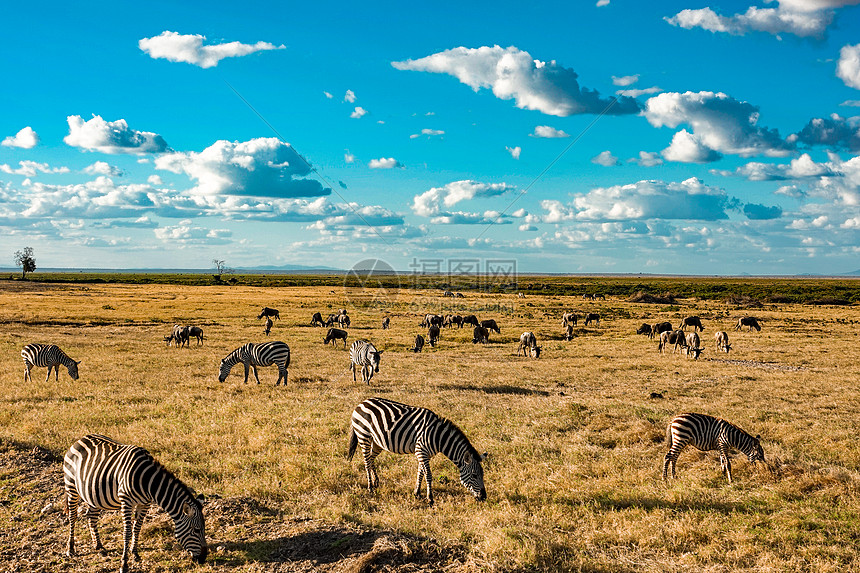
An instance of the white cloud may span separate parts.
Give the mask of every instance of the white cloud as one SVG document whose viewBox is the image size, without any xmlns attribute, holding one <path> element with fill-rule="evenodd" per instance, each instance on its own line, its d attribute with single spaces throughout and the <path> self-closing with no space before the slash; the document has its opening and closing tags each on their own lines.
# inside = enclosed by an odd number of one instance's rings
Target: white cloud
<svg viewBox="0 0 860 573">
<path fill-rule="evenodd" d="M 608 6 L 610 4 L 610 0 L 598 0 L 596 4 L 597 8 L 598 7 Z"/>
<path fill-rule="evenodd" d="M 816 163 L 809 154 L 804 153 L 800 156 L 791 160 L 789 164 L 778 164 L 758 162 L 751 162 L 737 168 L 734 174 L 745 178 L 751 181 L 769 181 L 810 179 L 836 175 L 830 163 Z"/>
<path fill-rule="evenodd" d="M 84 173 L 90 174 L 112 176 L 122 176 L 124 171 L 103 161 L 96 161 L 96 162 L 84 168 Z"/>
<path fill-rule="evenodd" d="M 357 119 L 362 117 L 368 113 L 369 112 L 360 106 L 358 106 L 353 109 L 355 110 L 350 114 L 351 119 L 352 118 L 353 118 Z"/>
<path fill-rule="evenodd" d="M 698 27 L 713 32 L 719 32 L 737 35 L 743 35 L 751 31 L 759 31 L 777 35 L 783 33 L 788 33 L 801 37 L 823 37 L 834 19 L 834 9 L 849 5 L 860 4 L 860 0 L 778 0 L 777 8 L 761 8 L 754 6 L 749 7 L 746 12 L 728 16 L 719 15 L 709 7 L 698 9 L 686 9 L 665 20 L 671 24 L 687 29 Z"/>
<path fill-rule="evenodd" d="M 860 100 L 846 100 L 839 104 L 840 106 L 853 107 L 860 107 Z"/>
<path fill-rule="evenodd" d="M 344 154 L 344 162 L 350 164 L 355 162 L 355 155 L 353 154 L 347 149 Z"/>
<path fill-rule="evenodd" d="M 653 152 L 639 151 L 639 158 L 633 158 L 628 161 L 635 162 L 639 165 L 645 167 L 650 167 L 662 164 L 663 162 L 658 152 Z"/>
<path fill-rule="evenodd" d="M 462 180 L 450 183 L 442 187 L 436 187 L 414 197 L 412 209 L 415 214 L 422 217 L 430 217 L 450 215 L 446 210 L 460 202 L 478 197 L 494 197 L 516 189 L 515 187 L 502 183 L 487 184 L 471 180 Z"/>
<path fill-rule="evenodd" d="M 606 166 L 615 166 L 620 164 L 620 161 L 608 150 L 607 150 L 600 153 L 596 156 L 591 159 L 591 162 L 599 165 Z"/>
<path fill-rule="evenodd" d="M 162 241 L 175 245 L 222 245 L 231 243 L 232 230 L 226 229 L 210 229 L 198 226 L 194 226 L 190 220 L 182 220 L 178 225 L 155 228 L 153 231 L 155 237 Z"/>
<path fill-rule="evenodd" d="M 828 118 L 813 118 L 799 133 L 790 135 L 787 140 L 807 145 L 823 145 L 835 149 L 844 149 L 852 151 L 860 151 L 860 117 L 844 118 L 834 113 Z"/>
<path fill-rule="evenodd" d="M 431 137 L 444 135 L 446 131 L 440 130 L 430 129 L 424 128 L 426 129 L 422 129 L 420 133 L 410 135 L 410 139 L 415 139 L 424 136 Z"/>
<path fill-rule="evenodd" d="M 39 142 L 39 137 L 35 131 L 31 127 L 27 126 L 22 129 L 13 136 L 9 136 L 4 139 L 0 145 L 7 147 L 13 147 L 17 148 L 30 149 L 36 146 Z"/>
<path fill-rule="evenodd" d="M 147 181 L 150 185 L 157 186 L 163 185 L 163 183 L 162 179 L 159 175 L 155 174 L 148 176 Z"/>
<path fill-rule="evenodd" d="M 837 76 L 848 86 L 856 89 L 860 89 L 860 44 L 855 45 L 847 45 L 842 47 L 840 51 L 840 56 L 837 66 Z"/>
<path fill-rule="evenodd" d="M 616 95 L 634 98 L 639 97 L 643 95 L 649 95 L 660 92 L 663 90 L 657 86 L 653 86 L 649 88 L 616 90 Z"/>
<path fill-rule="evenodd" d="M 636 74 L 634 75 L 622 76 L 618 77 L 613 75 L 612 78 L 613 85 L 620 86 L 628 86 L 638 82 L 640 75 Z"/>
<path fill-rule="evenodd" d="M 192 190 L 196 194 L 209 195 L 242 195 L 262 197 L 313 197 L 327 195 L 332 191 L 313 179 L 298 179 L 311 173 L 311 165 L 291 146 L 275 138 L 258 138 L 243 142 L 219 140 L 201 152 L 181 152 L 164 155 L 156 158 L 155 168 L 176 173 L 184 173 L 198 183 Z"/>
<path fill-rule="evenodd" d="M 748 156 L 760 154 L 768 156 L 784 156 L 790 154 L 794 145 L 782 139 L 777 130 L 758 126 L 759 112 L 758 108 L 746 102 L 739 101 L 723 93 L 705 92 L 667 92 L 647 100 L 644 115 L 654 127 L 668 126 L 674 128 L 681 124 L 689 124 L 693 129 L 692 133 L 683 130 L 676 133 L 670 146 L 662 153 L 667 160 L 687 162 L 705 162 L 717 160 L 721 154 Z"/>
<path fill-rule="evenodd" d="M 15 170 L 7 164 L 0 165 L 0 171 L 5 173 L 24 176 L 30 178 L 34 177 L 39 173 L 68 173 L 70 170 L 66 167 L 60 167 L 52 168 L 46 163 L 40 163 L 29 160 L 24 160 L 19 162 L 19 167 Z"/>
<path fill-rule="evenodd" d="M 324 95 L 327 99 L 333 99 L 334 97 L 332 93 L 325 91 L 324 92 L 323 91 Z"/>
<path fill-rule="evenodd" d="M 511 147 L 506 145 L 506 149 L 513 159 L 517 160 L 520 158 L 521 152 L 522 150 L 520 146 Z"/>
<path fill-rule="evenodd" d="M 373 169 L 385 169 L 402 168 L 403 166 L 399 161 L 394 158 L 384 158 L 372 159 L 369 163 L 369 167 Z"/>
<path fill-rule="evenodd" d="M 110 122 L 106 121 L 99 115 L 94 115 L 92 119 L 85 121 L 78 115 L 68 116 L 69 133 L 64 139 L 65 144 L 90 151 L 97 151 L 108 154 L 131 153 L 160 153 L 170 150 L 167 144 L 160 134 L 149 132 L 143 132 L 130 129 L 126 121 L 122 119 Z"/>
<path fill-rule="evenodd" d="M 215 67 L 222 59 L 247 55 L 260 51 L 285 49 L 284 45 L 277 46 L 270 43 L 261 41 L 254 44 L 243 44 L 237 41 L 219 44 L 202 45 L 206 37 L 201 35 L 182 35 L 176 32 L 164 31 L 160 35 L 149 38 L 144 38 L 139 41 L 139 48 L 145 52 L 154 59 L 165 59 L 172 62 L 184 62 L 204 68 Z"/>
<path fill-rule="evenodd" d="M 533 134 L 529 134 L 533 137 L 544 138 L 566 138 L 571 136 L 562 130 L 557 129 L 547 125 L 540 125 L 535 127 Z"/>
<path fill-rule="evenodd" d="M 343 101 L 346 102 L 350 103 L 354 103 L 356 101 L 356 97 L 355 93 L 351 90 L 347 90 L 345 93 Z"/>
<path fill-rule="evenodd" d="M 496 45 L 472 49 L 460 47 L 433 54 L 422 59 L 391 62 L 396 69 L 450 74 L 477 92 L 480 88 L 490 88 L 496 97 L 505 100 L 513 99 L 518 108 L 536 110 L 549 115 L 564 116 L 587 113 L 596 114 L 605 112 L 613 115 L 639 113 L 640 109 L 636 101 L 629 98 L 601 98 L 597 91 L 578 86 L 577 75 L 572 69 L 559 66 L 555 61 L 545 62 L 533 59 L 529 53 L 512 46 L 504 49 Z"/>
<path fill-rule="evenodd" d="M 565 205 L 556 200 L 543 200 L 541 206 L 547 213 L 543 222 L 556 223 L 569 220 L 584 221 L 618 221 L 656 219 L 719 220 L 728 218 L 726 210 L 734 205 L 723 190 L 705 185 L 695 177 L 679 183 L 645 180 L 632 184 L 593 189 L 587 193 L 576 196 L 570 204 Z"/>
</svg>

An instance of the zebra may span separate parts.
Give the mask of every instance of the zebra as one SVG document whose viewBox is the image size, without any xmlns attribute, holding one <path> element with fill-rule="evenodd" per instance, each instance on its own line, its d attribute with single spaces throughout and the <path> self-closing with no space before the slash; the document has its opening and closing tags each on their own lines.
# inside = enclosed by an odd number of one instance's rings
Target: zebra
<svg viewBox="0 0 860 573">
<path fill-rule="evenodd" d="M 69 528 L 69 535 L 66 556 L 75 556 L 74 530 L 78 515 L 78 506 L 82 501 L 95 549 L 106 555 L 97 530 L 98 519 L 102 510 L 120 510 L 122 514 L 124 537 L 120 572 L 128 573 L 129 552 L 135 561 L 139 561 L 138 542 L 142 524 L 151 505 L 156 504 L 169 514 L 174 522 L 176 538 L 196 563 L 205 563 L 208 552 L 205 536 L 204 519 L 201 503 L 187 486 L 159 463 L 144 449 L 138 446 L 121 444 L 105 436 L 90 433 L 73 444 L 65 455 L 63 464 L 64 482 Z"/>
<path fill-rule="evenodd" d="M 266 317 L 266 321 L 264 327 L 264 334 L 268 337 L 270 333 L 273 326 L 273 322 L 271 318 L 272 317 Z"/>
<path fill-rule="evenodd" d="M 33 343 L 23 347 L 21 354 L 25 368 L 25 377 L 24 381 L 32 381 L 30 374 L 31 369 L 35 366 L 43 367 L 47 366 L 48 369 L 45 382 L 48 382 L 52 369 L 55 369 L 56 379 L 58 382 L 59 370 L 59 366 L 63 365 L 67 368 L 69 376 L 74 380 L 78 380 L 79 376 L 78 371 L 78 366 L 81 361 L 75 361 L 63 352 L 58 346 Z"/>
<path fill-rule="evenodd" d="M 175 324 L 172 331 L 171 338 L 175 345 L 179 348 L 186 345 L 189 345 L 190 333 L 190 326 Z M 170 342 L 168 339 L 168 346 Z"/>
<path fill-rule="evenodd" d="M 260 384 L 257 370 L 257 366 L 269 366 L 277 364 L 279 372 L 279 377 L 275 385 L 280 385 L 282 379 L 286 387 L 288 373 L 287 369 L 290 363 L 290 349 L 286 343 L 279 341 L 272 341 L 257 344 L 248 343 L 236 349 L 221 360 L 219 375 L 219 382 L 224 382 L 229 375 L 233 366 L 240 362 L 244 364 L 245 383 L 248 383 L 249 365 L 253 370 L 256 381 Z"/>
<path fill-rule="evenodd" d="M 752 436 L 736 426 L 722 419 L 699 413 L 684 413 L 673 418 L 667 427 L 667 441 L 669 449 L 664 459 L 663 470 L 663 481 L 667 479 L 668 468 L 671 462 L 673 479 L 675 477 L 675 467 L 678 456 L 689 443 L 701 451 L 719 450 L 722 471 L 726 474 L 729 484 L 732 480 L 730 461 L 728 455 L 730 449 L 734 448 L 747 455 L 749 462 L 765 461 L 763 450 L 760 443 L 760 435 Z"/>
<path fill-rule="evenodd" d="M 354 381 L 356 381 L 356 367 L 360 365 L 362 378 L 368 385 L 374 373 L 379 371 L 380 358 L 383 351 L 378 351 L 372 343 L 364 340 L 356 340 L 352 345 L 350 349 L 350 367 L 352 370 Z"/>
<path fill-rule="evenodd" d="M 390 327 L 390 317 L 385 317 L 382 321 L 382 329 L 389 329 Z"/>
<path fill-rule="evenodd" d="M 437 453 L 442 453 L 459 468 L 461 484 L 479 501 L 486 501 L 486 490 L 484 484 L 482 462 L 487 454 L 480 454 L 455 424 L 425 408 L 411 406 L 377 397 L 364 400 L 353 411 L 347 459 L 351 460 L 360 444 L 362 450 L 369 491 L 378 486 L 378 476 L 373 462 L 382 450 L 398 454 L 415 453 L 418 463 L 415 496 L 420 497 L 422 479 L 426 479 L 426 491 L 429 504 L 433 505 L 432 482 L 429 460 Z"/>
</svg>

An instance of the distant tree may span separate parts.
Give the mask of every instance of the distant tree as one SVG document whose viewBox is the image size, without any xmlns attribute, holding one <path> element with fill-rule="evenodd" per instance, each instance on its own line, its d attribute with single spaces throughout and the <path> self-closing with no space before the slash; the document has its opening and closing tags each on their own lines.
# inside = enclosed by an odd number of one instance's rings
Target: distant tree
<svg viewBox="0 0 860 573">
<path fill-rule="evenodd" d="M 22 279 L 25 279 L 28 272 L 32 272 L 36 270 L 36 263 L 32 247 L 26 247 L 22 250 L 16 252 L 14 256 L 16 265 L 22 268 Z"/>
<path fill-rule="evenodd" d="M 226 264 L 224 260 L 212 259 L 212 262 L 217 271 L 216 280 L 220 281 L 223 274 L 229 274 L 233 272 L 233 270 L 226 267 Z"/>
</svg>

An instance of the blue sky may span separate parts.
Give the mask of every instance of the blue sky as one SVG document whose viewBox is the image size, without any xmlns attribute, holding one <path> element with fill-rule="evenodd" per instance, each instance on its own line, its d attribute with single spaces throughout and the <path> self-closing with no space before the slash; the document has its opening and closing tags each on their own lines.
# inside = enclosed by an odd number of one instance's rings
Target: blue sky
<svg viewBox="0 0 860 573">
<path fill-rule="evenodd" d="M 522 3 L 435 3 L 432 8 L 394 3 L 147 3 L 23 4 L 7 7 L 2 24 L 0 117 L 0 257 L 31 245 L 40 267 L 207 268 L 215 257 L 234 267 L 293 264 L 348 268 L 364 258 L 379 257 L 400 270 L 420 261 L 515 258 L 519 271 L 723 274 L 844 273 L 860 267 L 860 0 L 796 0 L 712 3 L 702 0 L 658 3 L 603 1 L 545 3 L 526 9 Z"/>
</svg>

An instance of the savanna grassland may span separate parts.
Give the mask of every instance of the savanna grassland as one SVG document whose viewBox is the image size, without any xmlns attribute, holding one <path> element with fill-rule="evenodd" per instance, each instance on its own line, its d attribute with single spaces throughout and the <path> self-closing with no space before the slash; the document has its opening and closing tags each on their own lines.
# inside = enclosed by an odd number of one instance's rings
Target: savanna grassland
<svg viewBox="0 0 860 573">
<path fill-rule="evenodd" d="M 107 513 L 100 522 L 108 557 L 93 553 L 86 528 L 78 527 L 78 557 L 64 557 L 67 528 L 62 512 L 62 455 L 78 437 L 95 432 L 144 447 L 194 489 L 206 495 L 207 536 L 212 552 L 205 566 L 193 566 L 180 551 L 165 513 L 153 510 L 142 533 L 140 571 L 509 571 L 860 571 L 860 307 L 854 303 L 860 284 L 845 280 L 839 305 L 766 302 L 768 292 L 796 290 L 797 282 L 748 280 L 741 297 L 678 295 L 673 304 L 633 303 L 606 286 L 607 301 L 586 301 L 558 287 L 521 299 L 511 294 L 466 292 L 466 299 L 443 298 L 439 289 L 367 289 L 327 285 L 285 286 L 0 282 L 0 571 L 115 571 L 122 546 L 119 515 Z M 484 464 L 488 501 L 479 504 L 460 486 L 455 466 L 441 455 L 433 459 L 435 507 L 413 497 L 415 457 L 383 454 L 378 458 L 380 490 L 368 495 L 361 461 L 346 462 L 350 412 L 361 399 L 378 396 L 427 407 L 455 421 L 479 450 L 490 452 Z M 684 410 L 722 416 L 761 438 L 770 469 L 734 455 L 732 485 L 721 474 L 716 452 L 684 451 L 678 462 L 678 480 L 661 482 L 666 422 Z M 265 340 L 257 315 L 264 304 L 281 310 L 269 339 L 287 341 L 293 354 L 286 387 L 275 387 L 276 368 L 260 368 L 261 384 L 244 384 L 241 364 L 223 384 L 217 381 L 219 360 L 243 342 Z M 352 320 L 349 341 L 365 337 L 384 350 L 381 368 L 369 387 L 352 379 L 347 351 L 323 345 L 324 329 L 308 326 L 313 312 L 328 313 L 347 308 Z M 473 345 L 471 328 L 443 330 L 439 345 L 420 354 L 409 352 L 424 312 L 452 312 L 496 319 L 502 328 L 487 346 Z M 702 317 L 704 354 L 698 361 L 657 351 L 657 342 L 634 333 L 642 322 L 672 321 L 692 314 Z M 32 383 L 24 383 L 20 350 L 28 342 L 56 343 L 80 364 L 81 379 L 72 382 L 62 366 L 58 382 L 35 367 Z M 203 346 L 167 347 L 162 339 L 176 322 L 204 328 Z M 577 326 L 574 341 L 563 341 L 560 315 L 565 311 L 600 312 L 600 325 Z M 540 360 L 514 356 L 520 333 L 533 330 L 544 348 Z M 733 331 L 736 318 L 748 314 L 762 319 L 762 332 Z M 729 331 L 731 354 L 716 353 L 712 336 L 717 329 Z M 705 279 L 684 279 L 704 293 L 714 286 Z M 382 317 L 391 316 L 391 330 L 381 330 Z M 606 285 L 595 278 L 592 292 Z"/>
</svg>

